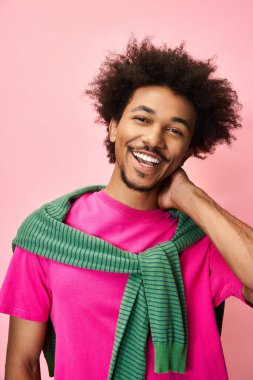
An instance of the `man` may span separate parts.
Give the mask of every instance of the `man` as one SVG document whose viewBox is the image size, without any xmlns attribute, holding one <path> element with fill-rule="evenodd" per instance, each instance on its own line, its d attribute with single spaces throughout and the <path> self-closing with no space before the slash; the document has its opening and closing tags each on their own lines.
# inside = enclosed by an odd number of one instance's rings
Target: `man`
<svg viewBox="0 0 253 380">
<path fill-rule="evenodd" d="M 231 143 L 233 129 L 240 127 L 237 96 L 227 80 L 214 78 L 215 68 L 211 62 L 196 61 L 186 53 L 183 45 L 173 50 L 165 46 L 157 48 L 146 38 L 138 45 L 137 40 L 130 40 L 125 54 L 108 56 L 87 92 L 94 100 L 99 119 L 107 125 L 108 136 L 105 141 L 110 162 L 115 164 L 111 179 L 105 188 L 96 186 L 78 190 L 43 207 L 25 222 L 14 240 L 15 251 L 1 291 L 0 312 L 11 314 L 6 364 L 6 379 L 40 379 L 39 358 L 51 320 L 56 337 L 54 371 L 55 379 L 176 379 L 195 380 L 228 379 L 214 310 L 227 298 L 233 295 L 249 306 L 253 305 L 253 230 L 223 209 L 201 189 L 191 182 L 182 168 L 183 163 L 191 156 L 202 158 L 201 154 L 212 153 L 218 143 Z"/>
</svg>

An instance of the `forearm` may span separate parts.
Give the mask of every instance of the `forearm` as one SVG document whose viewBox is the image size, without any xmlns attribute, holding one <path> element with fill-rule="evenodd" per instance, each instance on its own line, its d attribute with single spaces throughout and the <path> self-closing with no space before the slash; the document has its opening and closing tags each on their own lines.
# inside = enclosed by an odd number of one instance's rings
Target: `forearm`
<svg viewBox="0 0 253 380">
<path fill-rule="evenodd" d="M 253 229 L 233 216 L 221 207 L 201 189 L 189 183 L 178 195 L 174 201 L 179 209 L 185 213 L 195 221 L 210 238 L 235 274 L 248 289 L 253 289 Z"/>
</svg>

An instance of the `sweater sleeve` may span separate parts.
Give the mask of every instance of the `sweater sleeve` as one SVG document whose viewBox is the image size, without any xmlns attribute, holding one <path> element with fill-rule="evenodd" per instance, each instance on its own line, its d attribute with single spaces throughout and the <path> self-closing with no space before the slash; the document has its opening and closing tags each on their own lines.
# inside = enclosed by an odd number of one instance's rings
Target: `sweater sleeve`
<svg viewBox="0 0 253 380">
<path fill-rule="evenodd" d="M 242 292 L 243 285 L 230 268 L 221 254 L 212 242 L 210 242 L 209 249 L 211 288 L 212 296 L 214 303 L 215 308 L 228 297 L 233 296 L 239 299 L 246 304 L 251 307 L 253 307 L 247 300 L 243 297 Z"/>
<path fill-rule="evenodd" d="M 51 293 L 47 277 L 48 260 L 35 254 L 29 252 L 17 246 L 16 246 L 7 271 L 0 293 L 0 312 L 32 321 L 43 322 L 47 321 L 50 313 L 51 305 Z"/>
</svg>

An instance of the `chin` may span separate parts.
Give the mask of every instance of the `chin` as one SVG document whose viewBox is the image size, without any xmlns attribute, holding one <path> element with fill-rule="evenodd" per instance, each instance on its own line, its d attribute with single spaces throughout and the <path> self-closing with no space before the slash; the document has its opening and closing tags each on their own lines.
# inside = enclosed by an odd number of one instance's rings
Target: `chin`
<svg viewBox="0 0 253 380">
<path fill-rule="evenodd" d="M 127 177 L 125 172 L 124 169 L 121 169 L 120 174 L 121 179 L 124 184 L 130 189 L 141 192 L 149 192 L 154 190 L 160 187 L 160 186 L 163 181 L 164 180 L 161 181 L 149 184 L 141 183 L 146 181 L 134 181 L 130 179 Z M 144 178 L 145 175 L 139 176 L 143 178 Z"/>
</svg>

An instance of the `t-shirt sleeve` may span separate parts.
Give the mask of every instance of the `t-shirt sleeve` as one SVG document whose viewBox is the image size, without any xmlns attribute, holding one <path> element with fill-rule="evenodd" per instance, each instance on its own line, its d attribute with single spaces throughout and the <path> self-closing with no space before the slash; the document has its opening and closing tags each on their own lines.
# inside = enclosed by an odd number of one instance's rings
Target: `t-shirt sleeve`
<svg viewBox="0 0 253 380">
<path fill-rule="evenodd" d="M 230 268 L 221 254 L 211 241 L 209 245 L 210 275 L 211 291 L 214 304 L 215 308 L 217 306 L 226 299 L 231 296 L 234 296 L 249 306 L 253 307 L 244 297 L 242 294 L 243 285 Z"/>
<path fill-rule="evenodd" d="M 17 246 L 16 246 L 7 271 L 0 293 L 0 312 L 28 320 L 40 322 L 47 322 L 51 308 L 51 293 L 47 277 L 47 270 L 48 260 L 33 253 L 31 253 Z"/>
</svg>

